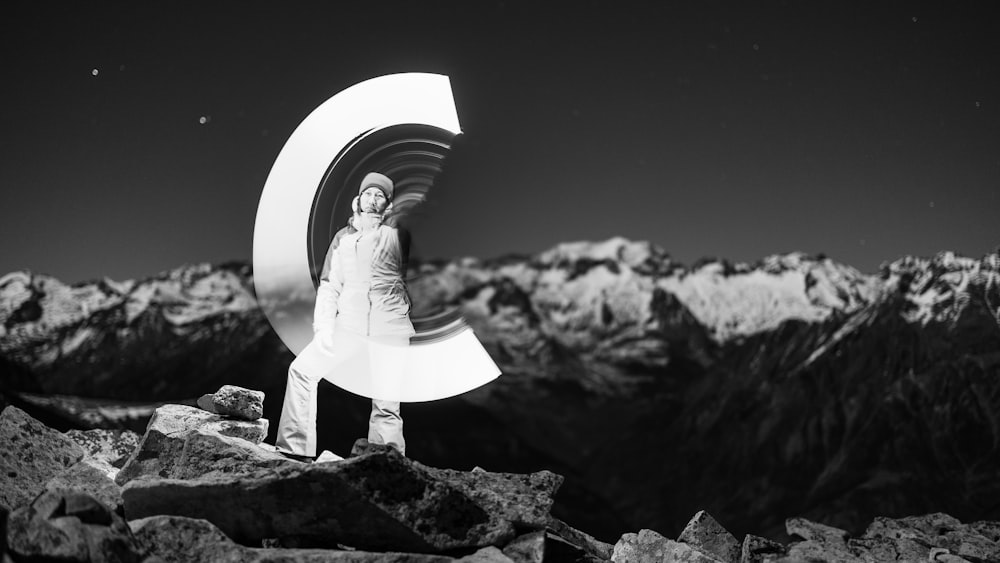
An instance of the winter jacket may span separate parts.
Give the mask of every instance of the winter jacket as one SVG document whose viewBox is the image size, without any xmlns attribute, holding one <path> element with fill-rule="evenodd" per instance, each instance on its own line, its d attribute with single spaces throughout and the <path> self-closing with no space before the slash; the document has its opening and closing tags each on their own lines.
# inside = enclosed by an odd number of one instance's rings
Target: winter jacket
<svg viewBox="0 0 1000 563">
<path fill-rule="evenodd" d="M 314 315 L 314 330 L 332 329 L 343 330 L 367 336 L 413 336 L 414 330 L 409 317 L 410 301 L 404 281 L 408 256 L 408 241 L 404 233 L 395 227 L 382 224 L 364 232 L 347 226 L 336 234 L 328 250 L 321 275 Z"/>
</svg>

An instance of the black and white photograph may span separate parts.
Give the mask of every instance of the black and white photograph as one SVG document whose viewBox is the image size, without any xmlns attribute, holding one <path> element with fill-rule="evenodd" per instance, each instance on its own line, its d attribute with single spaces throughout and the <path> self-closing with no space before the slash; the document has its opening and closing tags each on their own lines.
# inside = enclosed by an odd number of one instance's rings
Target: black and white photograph
<svg viewBox="0 0 1000 563">
<path fill-rule="evenodd" d="M 986 2 L 606 1 L 394 1 L 17 2 L 0 19 L 4 78 L 0 106 L 0 562 L 102 562 L 589 563 L 1000 562 L 1000 23 Z"/>
</svg>

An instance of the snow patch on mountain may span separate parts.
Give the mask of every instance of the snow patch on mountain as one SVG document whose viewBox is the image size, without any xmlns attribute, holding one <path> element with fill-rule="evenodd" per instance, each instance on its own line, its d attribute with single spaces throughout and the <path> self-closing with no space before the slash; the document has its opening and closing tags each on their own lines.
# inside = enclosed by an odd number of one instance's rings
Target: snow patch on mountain
<svg viewBox="0 0 1000 563">
<path fill-rule="evenodd" d="M 771 255 L 754 265 L 739 263 L 734 265 L 719 261 L 704 263 L 679 275 L 666 277 L 657 281 L 657 285 L 677 296 L 700 322 L 709 328 L 714 338 L 720 342 L 772 329 L 789 320 L 820 323 L 835 314 L 848 314 L 872 302 L 879 293 L 879 282 L 850 267 L 838 264 L 825 257 L 813 258 L 798 252 L 784 255 Z"/>
<path fill-rule="evenodd" d="M 973 298 L 981 298 L 1000 325 L 1000 249 L 977 259 L 958 255 L 953 252 L 942 252 L 930 258 L 908 256 L 881 266 L 881 275 L 887 287 L 903 295 L 911 306 L 903 315 L 908 321 L 925 325 L 931 322 L 956 322 Z"/>
</svg>

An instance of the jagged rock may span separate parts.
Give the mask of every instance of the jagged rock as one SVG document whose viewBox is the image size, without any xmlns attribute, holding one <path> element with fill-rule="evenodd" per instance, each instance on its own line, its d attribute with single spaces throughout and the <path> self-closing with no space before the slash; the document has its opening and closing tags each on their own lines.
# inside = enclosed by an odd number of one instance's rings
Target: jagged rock
<svg viewBox="0 0 1000 563">
<path fill-rule="evenodd" d="M 545 531 L 535 531 L 519 536 L 502 548 L 503 553 L 515 563 L 543 563 L 545 556 Z"/>
<path fill-rule="evenodd" d="M 514 563 L 512 559 L 505 554 L 502 550 L 494 546 L 488 546 L 482 548 L 471 554 L 455 560 L 455 563 Z"/>
<path fill-rule="evenodd" d="M 271 466 L 281 456 L 267 453 L 262 448 L 247 447 L 261 442 L 267 431 L 267 422 L 264 418 L 253 422 L 232 420 L 191 407 L 180 405 L 165 405 L 155 410 L 144 436 L 116 478 L 116 482 L 121 485 L 140 475 L 177 475 L 172 473 L 175 467 L 186 475 L 217 470 L 208 465 L 208 459 L 200 459 L 184 450 L 189 439 L 200 431 L 198 442 L 202 434 L 217 433 L 223 436 L 239 439 L 247 444 L 225 440 L 229 446 L 216 445 L 226 450 L 224 455 L 210 453 L 210 460 L 217 461 L 228 456 L 230 463 L 236 462 L 243 467 L 258 467 Z M 230 465 L 229 471 L 238 469 Z"/>
<path fill-rule="evenodd" d="M 112 466 L 120 469 L 126 462 L 133 451 L 137 448 L 141 438 L 137 433 L 127 430 L 91 429 L 93 430 L 70 430 L 65 434 L 83 448 L 87 456 L 104 460 Z"/>
<path fill-rule="evenodd" d="M 453 558 L 428 554 L 386 553 L 317 549 L 251 548 L 235 543 L 214 525 L 206 520 L 177 516 L 153 516 L 128 522 L 137 540 L 147 552 L 159 557 L 166 563 L 187 563 L 191 561 L 202 561 L 216 563 L 252 563 L 256 562 L 311 563 L 336 562 L 341 563 L 451 563 Z"/>
<path fill-rule="evenodd" d="M 544 537 L 544 559 L 546 563 L 598 563 L 606 560 L 596 557 L 589 553 L 582 547 L 570 542 L 563 538 L 546 530 Z"/>
<path fill-rule="evenodd" d="M 643 529 L 636 533 L 625 533 L 614 546 L 611 560 L 615 563 L 719 563 L 717 559 L 701 552 L 689 545 L 671 540 L 652 530 Z"/>
<path fill-rule="evenodd" d="M 994 521 L 979 521 L 966 525 L 970 528 L 974 530 L 982 536 L 995 542 L 1000 542 L 1000 522 Z"/>
<path fill-rule="evenodd" d="M 816 558 L 833 563 L 852 563 L 861 560 L 850 551 L 847 544 L 848 533 L 841 529 L 810 521 L 803 518 L 792 518 L 786 520 L 786 530 L 789 535 L 801 537 L 805 540 L 791 544 L 788 548 L 788 560 L 793 561 L 811 560 Z"/>
<path fill-rule="evenodd" d="M 265 395 L 263 392 L 230 385 L 223 385 L 213 396 L 213 402 L 216 413 L 244 420 L 253 421 L 263 417 L 263 403 Z"/>
<path fill-rule="evenodd" d="M 523 529 L 538 530 L 545 528 L 550 520 L 549 512 L 553 503 L 553 496 L 563 482 L 563 477 L 550 471 L 545 470 L 528 474 L 504 473 L 496 473 L 483 470 L 475 470 L 468 472 L 422 466 L 424 470 L 459 490 L 484 508 Z"/>
<path fill-rule="evenodd" d="M 735 563 L 740 559 L 741 546 L 734 536 L 723 527 L 710 515 L 703 510 L 696 513 L 688 523 L 678 538 L 680 542 L 687 544 L 726 563 Z"/>
<path fill-rule="evenodd" d="M 0 482 L 0 506 L 12 510 L 30 503 L 44 488 L 47 481 L 84 457 L 84 450 L 67 436 L 44 425 L 16 407 L 8 406 L 0 414 L 0 474 L 3 478 Z"/>
<path fill-rule="evenodd" d="M 927 544 L 917 540 L 906 538 L 895 539 L 879 538 L 852 538 L 847 541 L 848 550 L 855 556 L 864 561 L 887 562 L 900 562 L 923 561 L 928 559 L 930 550 Z"/>
<path fill-rule="evenodd" d="M 761 563 L 782 557 L 787 554 L 787 548 L 783 545 L 779 543 L 763 537 L 747 534 L 741 546 L 740 563 Z"/>
<path fill-rule="evenodd" d="M 804 518 L 791 518 L 786 520 L 786 530 L 789 535 L 801 537 L 805 541 L 815 541 L 821 543 L 842 544 L 846 545 L 848 534 L 845 530 L 819 523 L 810 521 Z"/>
<path fill-rule="evenodd" d="M 919 516 L 914 516 L 897 519 L 879 517 L 875 519 L 865 532 L 864 538 L 882 538 L 896 540 L 911 540 L 911 544 L 947 549 L 952 554 L 976 561 L 989 561 L 1000 560 L 1000 544 L 989 535 L 981 534 L 980 529 L 992 535 L 1000 525 L 996 523 L 978 523 L 970 525 L 962 524 L 958 519 L 946 514 L 935 513 Z M 923 553 L 930 553 L 928 548 Z"/>
<path fill-rule="evenodd" d="M 614 546 L 596 539 L 588 534 L 572 527 L 555 517 L 550 517 L 548 525 L 548 529 L 560 537 L 575 545 L 580 547 L 595 558 L 606 561 L 610 560 L 612 556 Z"/>
<path fill-rule="evenodd" d="M 919 539 L 924 541 L 964 527 L 961 521 L 949 515 L 941 513 L 932 513 L 927 515 L 907 517 L 897 519 L 882 517 L 876 517 L 865 531 L 862 537 L 871 538 L 886 538 L 893 539 L 908 538 Z"/>
<path fill-rule="evenodd" d="M 87 494 L 99 501 L 112 510 L 117 510 L 122 506 L 121 487 L 114 482 L 114 477 L 119 471 L 101 458 L 92 458 L 88 457 L 61 472 L 47 482 L 45 486 L 46 490 L 56 492 L 75 492 Z"/>
<path fill-rule="evenodd" d="M 148 433 L 136 453 L 119 473 L 114 481 L 123 486 L 133 479 L 146 476 L 174 479 L 189 479 L 216 475 L 230 477 L 237 475 L 252 473 L 261 469 L 277 467 L 300 462 L 292 461 L 277 453 L 265 449 L 239 438 L 224 436 L 216 432 L 199 429 L 192 429 L 168 435 Z"/>
<path fill-rule="evenodd" d="M 86 494 L 46 491 L 35 499 L 30 505 L 22 507 L 12 513 L 9 520 L 7 535 L 10 551 L 19 559 L 33 560 L 37 559 L 66 561 L 136 563 L 142 560 L 142 550 L 124 520 L 100 502 Z"/>
<path fill-rule="evenodd" d="M 361 549 L 431 552 L 502 544 L 515 536 L 513 525 L 498 514 L 487 511 L 459 490 L 434 476 L 392 449 L 382 453 L 364 455 L 335 463 L 313 464 L 291 464 L 246 475 L 206 476 L 193 480 L 139 478 L 127 484 L 123 490 L 126 515 L 131 519 L 160 514 L 174 514 L 209 520 L 238 543 L 258 545 L 265 538 L 280 538 L 287 535 L 313 539 L 315 547 L 342 544 Z M 327 502 L 313 502 L 318 498 L 331 500 Z"/>
<path fill-rule="evenodd" d="M 353 444 L 348 457 L 356 457 L 367 454 L 376 453 L 383 453 L 393 448 L 390 445 L 370 443 L 366 438 L 358 438 Z"/>
<path fill-rule="evenodd" d="M 342 461 L 344 458 L 328 450 L 324 450 L 316 457 L 313 463 L 326 463 L 333 462 Z"/>
</svg>

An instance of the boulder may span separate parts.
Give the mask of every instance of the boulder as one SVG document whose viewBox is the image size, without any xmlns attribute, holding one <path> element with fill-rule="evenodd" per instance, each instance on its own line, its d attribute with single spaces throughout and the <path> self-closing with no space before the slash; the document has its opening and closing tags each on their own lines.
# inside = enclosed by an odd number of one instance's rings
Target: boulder
<svg viewBox="0 0 1000 563">
<path fill-rule="evenodd" d="M 96 499 L 81 493 L 45 491 L 30 504 L 12 512 L 8 524 L 7 538 L 10 551 L 16 560 L 56 560 L 63 561 L 137 563 L 143 559 L 143 552 L 124 520 Z"/>
<path fill-rule="evenodd" d="M 703 510 L 696 513 L 688 523 L 678 538 L 680 542 L 688 544 L 702 552 L 712 556 L 726 563 L 738 563 L 741 553 L 741 546 L 734 536 L 724 528 L 710 515 Z"/>
<path fill-rule="evenodd" d="M 46 482 L 59 473 L 84 458 L 84 450 L 67 436 L 44 425 L 16 407 L 8 406 L 0 414 L 0 477 L 0 506 L 12 510 L 30 503 L 45 487 Z"/>
<path fill-rule="evenodd" d="M 462 492 L 485 509 L 500 515 L 520 529 L 533 530 L 542 530 L 549 524 L 554 495 L 563 482 L 563 477 L 547 470 L 526 474 L 489 472 L 478 468 L 468 472 L 448 469 L 442 469 L 420 466 L 427 472 Z"/>
<path fill-rule="evenodd" d="M 188 463 L 198 465 L 195 456 L 185 456 L 184 448 L 192 432 L 199 430 L 239 439 L 250 445 L 259 444 L 267 434 L 267 419 L 260 419 L 253 422 L 233 420 L 192 407 L 168 404 L 156 409 L 140 442 L 116 478 L 116 482 L 121 485 L 140 475 L 157 475 L 166 476 L 171 473 L 170 469 L 179 463 L 182 458 Z M 257 458 L 257 452 L 236 442 L 226 441 L 233 449 L 232 453 L 239 459 Z M 269 455 L 256 447 L 267 460 L 276 460 L 277 454 Z M 243 450 L 241 455 L 234 450 Z"/>
<path fill-rule="evenodd" d="M 219 475 L 228 476 L 251 473 L 263 469 L 299 463 L 288 459 L 276 452 L 267 450 L 243 439 L 225 436 L 213 431 L 194 429 L 171 434 L 165 434 L 153 431 L 148 432 L 139 448 L 115 479 L 117 484 L 124 485 L 136 478 L 145 476 L 175 479 L 193 479 L 205 476 Z"/>
<path fill-rule="evenodd" d="M 137 447 L 141 438 L 139 434 L 128 430 L 119 429 L 115 430 L 101 429 L 93 429 L 91 430 L 70 430 L 65 434 L 84 449 L 87 456 L 104 460 L 112 466 L 120 469 L 125 464 L 129 457 Z"/>
<path fill-rule="evenodd" d="M 231 385 L 224 385 L 212 396 L 215 413 L 247 421 L 254 421 L 263 417 L 263 404 L 265 393 Z"/>
<path fill-rule="evenodd" d="M 393 552 L 381 553 L 341 550 L 270 548 L 251 548 L 235 543 L 218 528 L 206 520 L 177 516 L 153 516 L 128 522 L 137 540 L 149 554 L 158 557 L 166 563 L 187 563 L 191 561 L 209 561 L 215 563 L 259 563 L 280 561 L 284 563 L 324 563 L 332 561 L 347 563 L 452 563 L 452 558 L 438 555 L 397 553 Z"/>
<path fill-rule="evenodd" d="M 312 546 L 323 547 L 339 544 L 367 550 L 397 550 L 426 553 L 503 544 L 515 536 L 513 524 L 495 512 L 487 511 L 461 491 L 434 476 L 414 462 L 390 449 L 384 453 L 369 454 L 334 463 L 312 464 L 289 463 L 275 468 L 242 475 L 207 475 L 193 480 L 144 478 L 131 481 L 123 489 L 125 512 L 130 520 L 160 514 L 174 514 L 209 520 L 236 542 L 246 545 L 261 545 L 262 539 L 295 536 L 301 540 L 311 538 Z"/>
<path fill-rule="evenodd" d="M 122 507 L 121 487 L 114 482 L 114 478 L 118 470 L 102 459 L 88 457 L 61 472 L 47 482 L 45 486 L 46 490 L 56 492 L 75 492 L 87 494 L 102 503 L 111 510 L 118 510 Z"/>
<path fill-rule="evenodd" d="M 751 534 L 747 534 L 741 546 L 740 563 L 761 563 L 782 557 L 787 554 L 787 548 L 783 545 L 772 540 Z"/>
<path fill-rule="evenodd" d="M 701 552 L 689 545 L 671 540 L 652 530 L 643 529 L 636 533 L 625 533 L 614 546 L 611 560 L 615 563 L 671 563 L 675 562 L 694 563 L 720 563 L 717 559 Z"/>
</svg>

